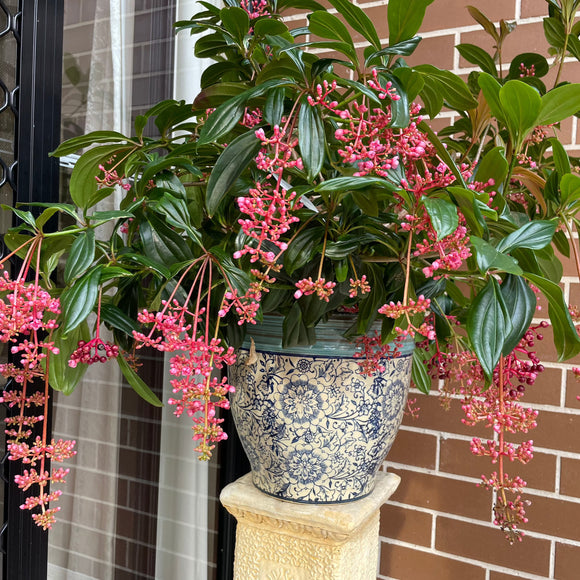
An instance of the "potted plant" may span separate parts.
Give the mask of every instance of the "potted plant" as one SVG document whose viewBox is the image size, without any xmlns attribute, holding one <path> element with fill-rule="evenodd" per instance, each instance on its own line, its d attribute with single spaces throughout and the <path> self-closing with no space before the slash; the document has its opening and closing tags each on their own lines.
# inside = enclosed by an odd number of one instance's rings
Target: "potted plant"
<svg viewBox="0 0 580 580">
<path fill-rule="evenodd" d="M 282 349 L 311 348 L 329 321 L 341 320 L 343 335 L 358 347 L 359 368 L 371 381 L 359 393 L 374 388 L 409 343 L 417 343 L 411 355 L 414 386 L 428 392 L 433 377 L 455 379 L 466 401 L 469 422 L 489 416 L 499 442 L 473 442 L 474 452 L 496 459 L 531 457 L 529 443 L 515 447 L 504 440 L 505 431 L 533 428 L 536 414 L 517 405 L 520 396 L 543 368 L 530 351 L 537 291 L 547 297 L 558 355 L 563 359 L 580 352 L 580 341 L 558 283 L 563 271 L 554 247 L 566 255 L 579 252 L 570 240 L 580 197 L 580 179 L 557 136 L 557 124 L 580 109 L 580 85 L 563 82 L 560 72 L 567 51 L 580 57 L 572 25 L 577 2 L 549 2 L 555 31 L 548 38 L 558 52 L 556 84 L 548 90 L 541 78 L 549 71 L 545 57 L 527 52 L 515 58 L 507 72 L 501 68 L 501 44 L 511 28 L 503 21 L 499 30 L 475 7 L 470 12 L 496 41 L 496 56 L 470 44 L 457 47 L 465 58 L 482 69 L 465 80 L 429 64 L 409 66 L 405 61 L 421 41 L 417 34 L 429 1 L 390 0 L 388 8 L 389 42 L 385 46 L 365 12 L 347 0 L 331 0 L 332 13 L 313 0 L 230 1 L 221 10 L 201 1 L 204 10 L 176 27 L 204 34 L 196 43 L 195 56 L 214 59 L 202 76 L 202 91 L 192 104 L 165 100 L 137 119 L 133 136 L 101 131 L 66 141 L 53 154 L 59 157 L 85 148 L 69 181 L 71 202 L 12 208 L 20 223 L 4 236 L 11 255 L 22 258 L 22 268 L 2 278 L 2 334 L 16 360 L 0 369 L 20 386 L 4 393 L 4 402 L 23 407 L 46 405 L 48 386 L 70 394 L 89 364 L 115 359 L 129 383 L 151 404 L 162 404 L 135 371 L 135 359 L 142 345 L 170 353 L 176 415 L 189 414 L 201 459 L 208 459 L 216 442 L 224 439 L 219 409 L 228 409 L 232 383 L 214 372 L 232 365 L 249 329 L 278 314 Z M 8 427 L 11 457 L 32 465 L 16 482 L 23 490 L 35 486 L 39 493 L 26 502 L 39 526 L 51 527 L 59 491 L 46 492 L 46 484 L 63 480 L 64 470 L 45 471 L 44 462 L 73 455 L 71 442 L 30 441 L 35 420 L 22 412 Z M 518 494 L 523 482 L 502 472 L 483 481 L 498 492 L 495 518 L 511 540 L 518 538 L 524 505 Z M 437 135 L 428 124 L 444 107 L 457 111 L 460 120 Z M 289 7 L 309 10 L 308 27 L 291 30 L 280 17 Z M 250 345 L 235 372 L 240 377 L 252 366 L 267 365 Z M 319 408 L 331 406 L 306 390 L 300 405 L 313 396 Z M 312 437 L 311 422 L 292 436 Z M 56 232 L 48 227 L 57 212 L 62 220 Z M 365 39 L 364 51 L 355 46 L 354 33 Z M 405 398 L 401 397 L 394 419 L 399 422 Z M 44 394 L 31 385 L 44 379 Z M 310 455 L 322 444 L 309 440 Z"/>
</svg>

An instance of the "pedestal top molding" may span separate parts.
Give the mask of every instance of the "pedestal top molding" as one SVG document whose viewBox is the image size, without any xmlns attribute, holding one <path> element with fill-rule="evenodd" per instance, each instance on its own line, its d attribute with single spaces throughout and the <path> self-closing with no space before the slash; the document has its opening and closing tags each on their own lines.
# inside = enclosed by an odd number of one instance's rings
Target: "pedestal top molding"
<svg viewBox="0 0 580 580">
<path fill-rule="evenodd" d="M 267 495 L 255 488 L 251 479 L 251 474 L 247 474 L 225 488 L 220 495 L 221 502 L 236 519 L 251 524 L 269 525 L 274 528 L 284 528 L 287 532 L 312 535 L 316 537 L 331 538 L 337 541 L 346 540 L 371 517 L 373 516 L 394 492 L 400 483 L 400 477 L 391 473 L 380 472 L 377 478 L 375 490 L 367 497 L 352 502 L 336 504 L 315 505 L 284 501 Z"/>
</svg>

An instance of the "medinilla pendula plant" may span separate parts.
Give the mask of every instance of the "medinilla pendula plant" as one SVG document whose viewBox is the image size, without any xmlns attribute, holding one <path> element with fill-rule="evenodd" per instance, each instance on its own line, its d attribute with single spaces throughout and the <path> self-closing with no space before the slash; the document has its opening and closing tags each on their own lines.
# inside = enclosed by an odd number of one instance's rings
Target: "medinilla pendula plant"
<svg viewBox="0 0 580 580">
<path fill-rule="evenodd" d="M 132 136 L 104 130 L 68 140 L 52 154 L 59 157 L 83 150 L 70 177 L 70 202 L 12 208 L 19 222 L 3 239 L 12 252 L 3 259 L 1 335 L 14 359 L 0 368 L 16 387 L 3 393 L 4 402 L 22 409 L 8 424 L 10 458 L 28 465 L 15 483 L 36 492 L 22 505 L 45 530 L 55 521 L 57 492 L 47 487 L 63 480 L 67 471 L 44 466 L 74 455 L 72 442 L 47 441 L 46 430 L 36 436 L 35 426 L 46 414 L 50 388 L 71 394 L 89 365 L 116 361 L 129 384 L 152 405 L 162 404 L 136 372 L 142 346 L 169 353 L 175 415 L 189 415 L 199 458 L 208 460 L 216 443 L 226 438 L 220 423 L 232 388 L 222 370 L 233 362 L 248 328 L 270 312 L 283 316 L 283 346 L 315 344 L 317 325 L 340 313 L 352 313 L 352 326 L 345 336 L 356 344 L 362 373 L 377 373 L 393 342 L 414 338 L 413 381 L 418 390 L 429 393 L 433 379 L 445 379 L 444 392 L 462 397 L 467 423 L 485 422 L 493 432 L 489 441 L 473 440 L 472 451 L 499 464 L 496 472 L 483 478 L 482 485 L 495 491 L 495 521 L 512 541 L 520 538 L 525 515 L 522 479 L 504 472 L 504 460 L 530 460 L 532 443 L 510 444 L 507 435 L 534 427 L 537 413 L 518 402 L 544 368 L 533 350 L 545 323 L 532 323 L 539 293 L 547 298 L 555 343 L 561 361 L 580 352 L 580 341 L 561 289 L 562 264 L 554 249 L 580 263 L 573 237 L 580 200 L 578 161 L 569 157 L 559 138 L 559 124 L 580 110 L 580 85 L 565 82 L 564 59 L 580 56 L 577 26 L 572 25 L 579 0 L 549 0 L 545 31 L 553 51 L 550 60 L 528 51 L 502 66 L 501 45 L 514 26 L 503 21 L 497 27 L 473 6 L 468 10 L 496 42 L 493 56 L 474 44 L 456 47 L 474 67 L 467 80 L 431 65 L 406 63 L 421 40 L 417 34 L 430 0 L 390 0 L 387 8 L 388 40 L 383 39 L 362 9 L 346 0 L 330 0 L 331 11 L 313 0 L 228 0 L 222 10 L 202 1 L 199 13 L 176 27 L 196 35 L 195 56 L 214 60 L 201 76 L 201 91 L 193 103 L 163 101 L 136 119 Z M 456 123 L 436 134 L 429 124 L 443 109 L 456 112 Z M 308 11 L 307 27 L 294 29 L 282 18 L 286 9 Z M 10 259 L 20 258 L 20 267 L 7 268 Z M 59 228 L 48 228 L 58 213 Z"/>
</svg>

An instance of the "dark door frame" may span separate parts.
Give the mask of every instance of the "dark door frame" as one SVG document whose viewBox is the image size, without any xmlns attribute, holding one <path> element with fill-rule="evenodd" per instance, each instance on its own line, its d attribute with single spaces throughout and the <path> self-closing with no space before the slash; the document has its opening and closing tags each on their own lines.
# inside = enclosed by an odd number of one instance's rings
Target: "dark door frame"
<svg viewBox="0 0 580 580">
<path fill-rule="evenodd" d="M 48 153 L 56 148 L 60 139 L 60 118 L 62 75 L 63 0 L 19 0 L 17 11 L 7 0 L 0 0 L 0 8 L 5 14 L 8 25 L 4 34 L 11 34 L 17 46 L 16 90 L 9 96 L 11 108 L 15 116 L 14 154 L 15 160 L 9 169 L 6 181 L 13 190 L 14 203 L 36 201 L 58 201 L 59 164 L 57 159 L 48 157 Z M 47 575 L 47 558 L 48 534 L 33 523 L 28 511 L 19 508 L 26 496 L 14 485 L 14 475 L 21 471 L 22 466 L 8 461 L 6 453 L 1 461 L 4 483 L 4 522 L 0 531 L 0 545 L 3 557 L 2 570 L 4 580 L 45 580 Z"/>
</svg>

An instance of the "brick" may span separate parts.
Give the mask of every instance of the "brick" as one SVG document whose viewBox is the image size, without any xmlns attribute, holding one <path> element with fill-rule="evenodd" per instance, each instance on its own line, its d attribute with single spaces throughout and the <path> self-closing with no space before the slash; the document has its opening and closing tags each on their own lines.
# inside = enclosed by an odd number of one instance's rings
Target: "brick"
<svg viewBox="0 0 580 580">
<path fill-rule="evenodd" d="M 453 68 L 455 45 L 455 35 L 449 35 L 436 37 L 423 38 L 412 55 L 404 58 L 409 65 L 427 64 L 431 64 L 441 69 L 451 70 Z"/>
<path fill-rule="evenodd" d="M 550 542 L 527 536 L 523 542 L 510 545 L 506 540 L 502 532 L 491 524 L 484 525 L 458 521 L 445 517 L 437 517 L 436 524 L 436 549 L 456 555 L 539 575 L 549 575 Z"/>
<path fill-rule="evenodd" d="M 461 422 L 465 416 L 461 408 L 460 402 L 452 399 L 450 408 L 448 411 L 442 408 L 440 398 L 434 395 L 429 396 L 421 394 L 413 394 L 412 397 L 417 399 L 416 404 L 419 409 L 418 418 L 414 419 L 406 416 L 403 421 L 403 424 L 433 430 L 439 432 L 447 432 L 460 434 L 475 437 L 473 436 L 485 437 L 490 430 L 480 425 L 471 428 Z"/>
<path fill-rule="evenodd" d="M 518 576 L 514 576 L 510 574 L 506 574 L 498 572 L 492 571 L 491 570 L 489 580 L 516 580 L 522 577 Z"/>
<path fill-rule="evenodd" d="M 521 402 L 526 405 L 530 403 L 537 404 L 559 406 L 561 395 L 562 370 L 554 368 L 546 368 L 543 372 L 539 374 L 534 384 L 526 387 L 525 395 Z"/>
<path fill-rule="evenodd" d="M 437 511 L 485 520 L 489 518 L 490 510 L 490 494 L 479 488 L 473 483 L 453 479 L 441 476 L 389 468 L 389 471 L 398 474 L 402 479 L 401 483 L 392 498 L 393 501 L 425 508 Z"/>
<path fill-rule="evenodd" d="M 433 516 L 430 514 L 416 510 L 408 509 L 388 504 L 382 505 L 380 516 L 380 536 L 385 537 L 394 538 L 400 541 L 416 544 L 428 547 L 431 543 L 432 520 Z"/>
<path fill-rule="evenodd" d="M 580 568 L 580 547 L 563 544 L 557 542 L 555 552 L 555 574 L 554 578 L 558 580 L 577 580 Z"/>
<path fill-rule="evenodd" d="M 476 456 L 471 453 L 469 447 L 469 442 L 455 439 L 442 439 L 440 446 L 440 471 L 470 477 L 479 478 L 481 474 L 497 470 L 497 466 L 490 463 L 489 459 Z M 550 491 L 555 491 L 556 456 L 536 452 L 532 461 L 525 465 L 518 462 L 514 464 L 507 462 L 506 471 L 511 474 L 513 472 L 522 477 L 528 484 L 528 488 Z"/>
<path fill-rule="evenodd" d="M 387 10 L 386 4 L 381 6 L 376 6 L 365 9 L 365 11 L 373 23 L 377 31 L 380 40 L 382 41 L 385 46 L 388 35 Z M 359 33 L 351 29 L 350 30 L 351 34 L 355 43 L 364 42 L 368 43 L 368 41 Z"/>
<path fill-rule="evenodd" d="M 551 449 L 580 453 L 580 438 L 572 436 L 580 431 L 580 416 L 554 412 L 542 411 L 538 417 L 538 427 L 534 429 L 532 438 L 536 446 Z"/>
<path fill-rule="evenodd" d="M 470 4 L 477 5 L 477 3 L 464 0 L 441 0 L 430 5 L 427 9 L 425 18 L 420 32 L 453 29 L 459 27 L 470 26 L 476 24 L 476 22 L 469 13 L 466 7 Z M 501 19 L 509 20 L 515 18 L 515 0 L 486 0 L 484 5 L 478 5 L 478 7 L 489 19 L 495 22 Z"/>
<path fill-rule="evenodd" d="M 485 570 L 481 567 L 459 561 L 449 558 L 382 542 L 380 561 L 380 574 L 400 580 L 456 580 L 460 579 L 479 580 L 485 580 Z"/>
<path fill-rule="evenodd" d="M 552 498 L 537 496 L 528 496 L 532 503 L 526 510 L 529 520 L 526 526 L 527 529 L 556 537 L 580 541 L 580 528 L 577 523 L 580 521 L 580 504 L 567 501 L 560 497 L 556 499 Z"/>
<path fill-rule="evenodd" d="M 572 371 L 566 371 L 566 398 L 565 403 L 566 407 L 574 409 L 580 409 L 580 402 L 577 397 L 580 396 L 580 384 Z"/>
<path fill-rule="evenodd" d="M 548 5 L 545 0 L 521 0 L 521 18 L 541 17 L 548 15 Z"/>
<path fill-rule="evenodd" d="M 386 461 L 428 468 L 435 468 L 437 439 L 435 436 L 403 430 L 400 430 L 391 449 L 388 454 Z"/>
<path fill-rule="evenodd" d="M 580 460 L 568 458 L 561 458 L 560 492 L 565 495 L 580 497 Z"/>
<path fill-rule="evenodd" d="M 537 23 L 519 24 L 513 32 L 504 41 L 502 53 L 502 60 L 503 64 L 510 63 L 513 58 L 524 52 L 535 52 L 543 55 L 547 55 L 549 46 L 544 36 L 542 22 Z M 460 42 L 474 44 L 481 47 L 493 56 L 495 50 L 493 46 L 495 43 L 491 37 L 482 29 L 476 31 L 461 33 Z M 474 66 L 461 59 L 460 66 Z"/>
<path fill-rule="evenodd" d="M 554 346 L 553 328 L 550 326 L 542 330 L 543 340 L 536 340 L 535 343 L 534 348 L 541 361 L 557 361 L 558 357 L 555 345 Z M 566 360 L 565 362 L 569 364 L 580 365 L 580 354 Z"/>
</svg>

